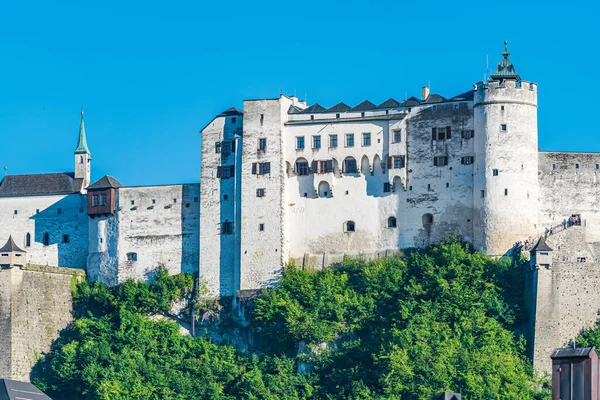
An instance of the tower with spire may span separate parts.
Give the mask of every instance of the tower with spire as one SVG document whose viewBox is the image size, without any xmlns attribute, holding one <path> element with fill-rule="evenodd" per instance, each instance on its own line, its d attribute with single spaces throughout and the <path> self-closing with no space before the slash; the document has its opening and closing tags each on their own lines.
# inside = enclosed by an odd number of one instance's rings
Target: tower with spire
<svg viewBox="0 0 600 400">
<path fill-rule="evenodd" d="M 75 159 L 75 179 L 83 179 L 82 192 L 84 192 L 91 182 L 91 154 L 88 148 L 84 122 L 84 112 L 81 110 L 81 119 L 79 133 L 78 144 L 74 153 Z"/>
</svg>

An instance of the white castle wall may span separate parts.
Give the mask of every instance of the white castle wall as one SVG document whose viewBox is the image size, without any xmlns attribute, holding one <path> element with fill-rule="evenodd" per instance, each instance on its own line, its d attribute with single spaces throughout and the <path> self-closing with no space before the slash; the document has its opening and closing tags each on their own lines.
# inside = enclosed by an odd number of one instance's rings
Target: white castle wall
<svg viewBox="0 0 600 400">
<path fill-rule="evenodd" d="M 88 220 L 85 195 L 73 194 L 69 195 L 14 197 L 0 198 L 0 243 L 5 244 L 11 234 L 17 245 L 27 251 L 29 262 L 34 264 L 78 268 L 86 268 L 88 236 Z M 49 235 L 49 246 L 44 246 L 43 241 L 43 236 L 46 231 Z M 26 248 L 26 236 L 28 232 L 31 236 L 31 246 Z M 69 235 L 68 243 L 63 242 L 63 235 Z"/>
</svg>

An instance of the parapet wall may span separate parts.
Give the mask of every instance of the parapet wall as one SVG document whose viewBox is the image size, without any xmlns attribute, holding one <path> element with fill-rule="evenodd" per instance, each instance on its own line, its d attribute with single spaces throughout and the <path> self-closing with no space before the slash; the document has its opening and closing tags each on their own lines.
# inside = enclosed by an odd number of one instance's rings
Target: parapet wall
<svg viewBox="0 0 600 400">
<path fill-rule="evenodd" d="M 72 279 L 83 279 L 85 275 L 84 270 L 44 266 L 29 265 L 23 269 L 17 267 L 0 270 L 0 377 L 24 381 L 28 381 L 32 368 L 39 358 L 49 351 L 53 342 L 72 320 Z"/>
</svg>

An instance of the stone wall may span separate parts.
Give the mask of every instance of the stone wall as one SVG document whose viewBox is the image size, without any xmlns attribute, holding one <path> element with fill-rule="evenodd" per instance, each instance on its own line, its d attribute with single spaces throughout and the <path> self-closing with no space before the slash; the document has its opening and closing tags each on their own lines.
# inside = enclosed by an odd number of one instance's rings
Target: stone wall
<svg viewBox="0 0 600 400">
<path fill-rule="evenodd" d="M 83 270 L 55 267 L 28 265 L 25 269 L 14 268 L 0 269 L 0 339 L 1 348 L 0 355 L 0 377 L 28 381 L 31 369 L 38 359 L 49 351 L 52 343 L 73 319 L 72 314 L 72 295 L 71 288 L 73 279 L 85 279 Z"/>
</svg>

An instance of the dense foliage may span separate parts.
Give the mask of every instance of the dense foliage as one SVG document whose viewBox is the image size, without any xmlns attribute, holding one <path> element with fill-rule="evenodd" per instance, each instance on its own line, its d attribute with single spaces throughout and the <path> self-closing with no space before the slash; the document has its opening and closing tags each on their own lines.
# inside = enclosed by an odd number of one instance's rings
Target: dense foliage
<svg viewBox="0 0 600 400">
<path fill-rule="evenodd" d="M 259 343 L 263 343 L 262 355 L 252 357 L 237 352 L 233 347 L 180 335 L 178 326 L 171 322 L 149 320 L 146 315 L 168 312 L 174 300 L 190 296 L 194 280 L 188 275 L 169 276 L 161 270 L 154 284 L 128 282 L 114 288 L 99 284 L 79 284 L 75 292 L 77 303 L 85 312 L 56 342 L 51 353 L 37 365 L 34 383 L 59 398 L 109 399 L 428 399 L 444 390 L 460 391 L 466 399 L 500 398 L 505 399 L 542 399 L 546 395 L 537 391 L 530 366 L 522 355 L 524 343 L 511 332 L 521 317 L 520 302 L 523 296 L 518 267 L 473 251 L 457 241 L 450 241 L 423 251 L 415 251 L 403 257 L 367 261 L 351 258 L 338 266 L 317 272 L 288 267 L 277 288 L 265 290 L 255 302 L 251 325 Z"/>
</svg>

